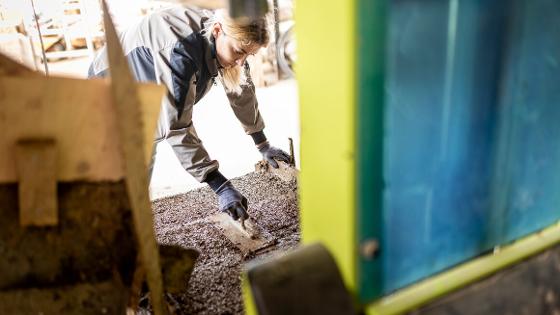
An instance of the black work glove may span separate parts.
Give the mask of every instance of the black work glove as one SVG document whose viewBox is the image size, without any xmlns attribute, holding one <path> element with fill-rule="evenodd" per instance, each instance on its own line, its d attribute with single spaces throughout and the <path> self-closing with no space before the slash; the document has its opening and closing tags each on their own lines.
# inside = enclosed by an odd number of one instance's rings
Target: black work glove
<svg viewBox="0 0 560 315">
<path fill-rule="evenodd" d="M 215 191 L 218 196 L 219 208 L 220 211 L 228 213 L 234 220 L 241 220 L 242 223 L 249 218 L 249 216 L 246 210 L 247 208 L 247 199 L 238 191 L 234 187 L 229 181 L 227 181 Z"/>
<path fill-rule="evenodd" d="M 271 146 L 267 141 L 263 144 L 256 146 L 263 156 L 263 159 L 269 163 L 272 167 L 277 168 L 279 167 L 276 160 L 283 161 L 289 164 L 290 162 L 290 155 L 284 151 L 278 148 Z"/>
</svg>

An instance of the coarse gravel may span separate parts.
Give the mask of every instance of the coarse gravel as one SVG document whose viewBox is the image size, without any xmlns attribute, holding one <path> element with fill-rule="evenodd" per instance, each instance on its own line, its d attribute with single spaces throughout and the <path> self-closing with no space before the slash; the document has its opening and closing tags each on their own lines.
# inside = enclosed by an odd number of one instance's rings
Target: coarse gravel
<svg viewBox="0 0 560 315">
<path fill-rule="evenodd" d="M 201 253 L 188 284 L 186 292 L 172 296 L 176 314 L 207 314 L 211 315 L 230 314 L 244 314 L 241 290 L 241 271 L 245 263 L 280 254 L 297 246 L 300 240 L 298 197 L 296 179 L 285 181 L 271 173 L 263 172 L 254 172 L 232 180 L 233 185 L 248 199 L 248 212 L 261 228 L 269 232 L 278 241 L 270 250 L 252 256 L 244 257 L 239 249 L 232 244 L 208 218 L 218 212 L 216 195 L 208 186 L 183 194 L 153 201 L 153 209 L 156 235 L 158 243 L 196 249 Z"/>
</svg>

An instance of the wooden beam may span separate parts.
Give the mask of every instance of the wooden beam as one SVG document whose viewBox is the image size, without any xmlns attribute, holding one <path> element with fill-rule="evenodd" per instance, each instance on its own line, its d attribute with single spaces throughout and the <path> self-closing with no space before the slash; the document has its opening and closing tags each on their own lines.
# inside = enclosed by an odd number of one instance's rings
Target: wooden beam
<svg viewBox="0 0 560 315">
<path fill-rule="evenodd" d="M 156 315 L 166 314 L 168 310 L 164 307 L 163 288 L 159 258 L 159 253 L 156 242 L 150 201 L 149 197 L 147 173 L 147 165 L 144 158 L 138 158 L 146 155 L 142 145 L 145 141 L 143 132 L 137 132 L 144 129 L 140 104 L 140 99 L 136 84 L 131 73 L 117 34 L 109 14 L 107 3 L 103 0 L 104 24 L 106 32 L 107 49 L 111 76 L 111 84 L 113 103 L 116 107 L 118 130 L 124 162 L 124 168 L 128 194 L 132 208 L 134 225 L 138 242 L 141 262 L 146 272 L 147 280 L 150 291 L 152 306 Z M 153 104 L 159 108 L 161 103 Z M 153 133 L 149 140 L 153 142 Z"/>
<path fill-rule="evenodd" d="M 20 141 L 16 147 L 17 165 L 17 169 L 19 181 L 19 217 L 21 226 L 52 226 L 58 224 L 58 208 L 56 183 L 56 160 L 55 143 L 52 139 L 42 140 L 29 139 Z"/>
</svg>

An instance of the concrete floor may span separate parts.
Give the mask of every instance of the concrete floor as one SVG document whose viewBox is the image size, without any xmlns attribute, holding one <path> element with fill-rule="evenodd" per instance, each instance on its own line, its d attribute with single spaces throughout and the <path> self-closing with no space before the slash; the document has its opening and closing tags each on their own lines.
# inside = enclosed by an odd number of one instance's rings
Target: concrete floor
<svg viewBox="0 0 560 315">
<path fill-rule="evenodd" d="M 218 86 L 212 89 L 194 108 L 193 121 L 199 135 L 211 157 L 219 161 L 221 171 L 226 177 L 231 178 L 244 175 L 254 170 L 254 164 L 260 160 L 261 156 L 254 146 L 251 137 L 246 135 L 235 117 L 222 88 Z M 299 165 L 299 153 L 300 139 L 298 98 L 296 80 L 282 80 L 274 85 L 264 88 L 257 88 L 257 97 L 259 101 L 259 107 L 266 124 L 265 132 L 272 145 L 289 151 L 288 137 L 293 137 L 296 160 L 296 165 Z M 183 170 L 170 146 L 165 142 L 158 144 L 155 166 L 150 187 L 150 199 L 156 199 L 181 193 L 203 186 L 191 177 L 187 172 Z M 58 75 L 82 78 L 86 76 L 89 61 L 86 57 L 49 63 L 49 68 L 52 75 Z"/>
</svg>

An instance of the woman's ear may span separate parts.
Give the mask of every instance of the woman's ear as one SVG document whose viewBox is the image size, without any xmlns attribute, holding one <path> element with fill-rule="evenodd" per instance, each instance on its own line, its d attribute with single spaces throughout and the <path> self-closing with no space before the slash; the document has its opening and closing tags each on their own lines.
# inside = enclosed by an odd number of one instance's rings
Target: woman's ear
<svg viewBox="0 0 560 315">
<path fill-rule="evenodd" d="M 214 23 L 212 27 L 212 34 L 214 38 L 218 38 L 221 32 L 221 25 L 218 23 Z"/>
</svg>

